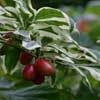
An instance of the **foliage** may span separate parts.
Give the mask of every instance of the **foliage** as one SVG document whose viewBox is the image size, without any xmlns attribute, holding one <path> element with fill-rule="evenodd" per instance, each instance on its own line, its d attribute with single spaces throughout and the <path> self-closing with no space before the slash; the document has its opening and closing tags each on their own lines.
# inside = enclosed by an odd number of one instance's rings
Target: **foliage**
<svg viewBox="0 0 100 100">
<path fill-rule="evenodd" d="M 95 80 L 100 81 L 100 73 L 99 69 L 100 65 L 100 56 L 99 52 L 82 46 L 71 37 L 70 33 L 76 33 L 77 35 L 78 30 L 76 29 L 76 25 L 74 21 L 66 14 L 60 10 L 48 7 L 43 7 L 37 10 L 33 9 L 31 4 L 31 0 L 14 0 L 14 1 L 16 5 L 15 7 L 9 6 L 4 7 L 0 6 L 0 40 L 1 44 L 0 45 L 1 47 L 5 45 L 6 44 L 8 49 L 5 51 L 5 55 L 4 55 L 0 57 L 1 61 L 0 69 L 2 69 L 1 73 L 0 74 L 1 78 L 0 79 L 0 99 L 3 100 L 23 100 L 21 99 L 28 100 L 65 100 L 69 99 L 72 100 L 76 100 L 77 96 L 81 83 L 82 81 L 91 91 L 92 92 L 93 90 L 91 84 L 88 77 L 89 73 Z M 42 84 L 44 85 L 37 86 L 30 82 L 27 82 L 23 79 L 22 75 L 23 65 L 20 64 L 18 57 L 23 49 L 32 55 L 34 55 L 33 62 L 34 63 L 37 58 L 45 58 L 51 61 L 55 67 L 56 71 L 55 75 L 51 77 L 46 79 L 45 83 Z M 14 39 L 15 43 L 13 44 L 8 43 L 7 40 L 2 37 L 8 32 L 12 32 L 13 33 L 10 39 Z M 96 66 L 95 68 L 92 66 Z"/>
</svg>

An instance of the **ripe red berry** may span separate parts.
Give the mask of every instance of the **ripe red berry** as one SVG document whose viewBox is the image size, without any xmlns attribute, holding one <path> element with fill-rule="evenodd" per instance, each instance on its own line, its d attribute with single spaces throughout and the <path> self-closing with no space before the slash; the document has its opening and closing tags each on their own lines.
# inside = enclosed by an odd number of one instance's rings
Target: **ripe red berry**
<svg viewBox="0 0 100 100">
<path fill-rule="evenodd" d="M 23 76 L 25 80 L 32 81 L 36 76 L 36 71 L 33 64 L 29 64 L 27 65 L 26 65 L 23 71 Z"/>
<path fill-rule="evenodd" d="M 20 56 L 20 60 L 21 64 L 25 65 L 30 63 L 33 57 L 32 55 L 24 51 L 22 51 Z"/>
<path fill-rule="evenodd" d="M 46 77 L 42 75 L 38 75 L 34 78 L 33 83 L 36 84 L 42 84 L 44 82 L 45 78 Z"/>
<path fill-rule="evenodd" d="M 35 64 L 35 68 L 40 75 L 48 75 L 46 76 L 52 75 L 56 72 L 55 71 L 52 64 L 47 60 L 43 59 L 38 59 Z"/>
</svg>

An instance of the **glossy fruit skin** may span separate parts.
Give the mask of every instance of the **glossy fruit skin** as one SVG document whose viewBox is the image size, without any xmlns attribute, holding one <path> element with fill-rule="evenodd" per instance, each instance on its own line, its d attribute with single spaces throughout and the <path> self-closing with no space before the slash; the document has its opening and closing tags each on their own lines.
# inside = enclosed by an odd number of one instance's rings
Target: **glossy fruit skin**
<svg viewBox="0 0 100 100">
<path fill-rule="evenodd" d="M 21 64 L 25 65 L 30 63 L 33 57 L 33 56 L 26 52 L 27 51 L 22 51 L 20 55 L 20 60 Z"/>
<path fill-rule="evenodd" d="M 25 80 L 32 81 L 36 76 L 36 71 L 33 64 L 29 64 L 25 66 L 23 72 L 23 76 Z"/>
<path fill-rule="evenodd" d="M 38 59 L 35 63 L 35 68 L 40 75 L 45 75 L 50 76 L 54 75 L 55 71 L 53 66 L 48 60 L 42 59 Z"/>
<path fill-rule="evenodd" d="M 41 75 L 36 75 L 36 76 L 32 82 L 33 82 L 33 83 L 38 85 L 43 83 L 45 79 L 45 76 Z"/>
</svg>

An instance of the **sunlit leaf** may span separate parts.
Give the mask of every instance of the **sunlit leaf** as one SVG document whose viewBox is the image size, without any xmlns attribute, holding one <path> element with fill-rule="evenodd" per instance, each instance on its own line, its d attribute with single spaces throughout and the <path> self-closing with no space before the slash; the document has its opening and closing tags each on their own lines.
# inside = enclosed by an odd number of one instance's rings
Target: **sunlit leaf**
<svg viewBox="0 0 100 100">
<path fill-rule="evenodd" d="M 17 29 L 14 33 L 15 34 L 23 36 L 25 38 L 29 39 L 30 37 L 30 33 L 26 30 L 21 30 Z"/>
<path fill-rule="evenodd" d="M 100 69 L 98 68 L 86 67 L 84 67 L 80 66 L 80 68 L 84 69 L 88 71 L 89 71 L 89 72 L 92 76 L 93 77 L 97 80 L 100 81 Z"/>
<path fill-rule="evenodd" d="M 40 48 L 41 46 L 38 42 L 34 41 L 23 41 L 22 46 L 30 50 L 33 50 L 37 48 Z"/>
</svg>

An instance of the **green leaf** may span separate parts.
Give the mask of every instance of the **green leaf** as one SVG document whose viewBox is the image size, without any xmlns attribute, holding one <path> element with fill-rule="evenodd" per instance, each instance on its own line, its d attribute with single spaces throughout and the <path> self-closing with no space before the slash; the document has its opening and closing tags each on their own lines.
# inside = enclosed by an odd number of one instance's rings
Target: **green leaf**
<svg viewBox="0 0 100 100">
<path fill-rule="evenodd" d="M 40 48 L 41 46 L 38 42 L 34 41 L 23 41 L 22 46 L 27 49 L 32 50 L 37 49 L 35 48 Z"/>
<path fill-rule="evenodd" d="M 32 6 L 32 4 L 31 0 L 26 0 L 26 5 L 29 10 L 32 14 L 32 16 L 36 17 L 35 16 L 36 11 Z"/>
<path fill-rule="evenodd" d="M 19 58 L 20 52 L 19 50 L 13 47 L 10 47 L 10 46 L 6 48 L 5 62 L 5 66 L 7 67 L 8 71 L 10 71 L 15 67 L 17 63 Z"/>
<path fill-rule="evenodd" d="M 13 17 L 17 19 L 17 21 L 19 21 L 20 23 L 19 13 L 17 9 L 13 7 L 8 7 L 10 6 L 6 7 L 5 6 L 5 10 L 11 14 L 11 17 Z"/>
<path fill-rule="evenodd" d="M 61 37 L 61 40 L 67 42 L 73 42 L 74 41 L 72 37 L 70 35 L 68 31 L 67 33 L 67 30 L 60 29 L 60 28 L 56 26 L 52 26 L 52 30 Z"/>
<path fill-rule="evenodd" d="M 54 87 L 55 85 L 56 78 L 56 74 L 55 74 L 51 76 L 51 80 L 50 83 L 51 87 Z"/>
<path fill-rule="evenodd" d="M 89 61 L 93 63 L 98 63 L 96 62 L 98 61 L 93 58 L 87 55 L 82 55 L 84 56 L 84 60 L 85 60 Z"/>
<path fill-rule="evenodd" d="M 43 37 L 41 41 L 43 46 L 45 46 L 50 43 L 54 41 L 50 38 L 48 37 Z"/>
<path fill-rule="evenodd" d="M 0 15 L 2 15 L 6 12 L 4 8 L 1 6 L 0 7 Z"/>
<path fill-rule="evenodd" d="M 50 26 L 50 25 L 43 23 L 42 24 L 38 23 L 39 24 L 31 24 L 29 27 L 29 29 L 40 30 L 47 28 L 51 27 Z"/>
<path fill-rule="evenodd" d="M 39 31 L 40 37 L 44 38 L 42 37 L 47 37 L 52 39 L 55 40 L 60 40 L 62 38 L 60 36 L 55 34 L 51 32 L 43 31 L 41 30 Z"/>
<path fill-rule="evenodd" d="M 70 99 L 71 100 L 75 100 L 74 96 L 68 91 L 62 89 L 62 90 L 57 89 L 55 88 L 51 88 L 47 85 L 43 85 L 39 86 L 34 85 L 34 86 L 25 87 L 21 89 L 14 90 L 10 90 L 0 91 L 0 97 L 4 98 L 6 100 L 65 100 Z"/>
<path fill-rule="evenodd" d="M 44 22 L 48 24 L 60 26 L 64 25 L 68 26 L 69 24 L 69 17 L 65 14 L 63 13 L 65 12 L 60 11 L 60 10 L 48 7 L 45 7 L 41 8 L 37 11 L 35 19 L 37 23 L 38 22 L 41 23 L 42 22 L 43 23 Z"/>
<path fill-rule="evenodd" d="M 71 55 L 69 55 L 67 51 L 63 48 L 62 47 L 55 44 L 53 45 L 49 44 L 49 46 L 55 49 L 56 50 L 57 50 L 63 54 L 68 57 L 71 57 Z"/>
<path fill-rule="evenodd" d="M 29 11 L 26 5 L 26 0 L 13 0 L 17 3 L 15 4 L 19 6 L 19 9 L 20 7 L 22 11 L 26 14 L 32 15 Z"/>
<path fill-rule="evenodd" d="M 13 87 L 15 85 L 14 82 L 12 82 L 7 79 L 3 77 L 1 78 L 0 79 L 0 90 L 2 87 L 2 89 L 6 88 L 4 89 L 9 89 Z"/>
<path fill-rule="evenodd" d="M 70 30 L 69 31 L 73 33 L 79 33 L 78 29 L 76 28 L 76 24 L 73 19 L 70 18 Z"/>
<path fill-rule="evenodd" d="M 30 32 L 26 30 L 22 30 L 18 29 L 12 33 L 15 33 L 13 34 L 19 35 L 27 39 L 28 41 L 30 38 Z"/>
<path fill-rule="evenodd" d="M 64 18 L 64 16 L 60 10 L 48 7 L 42 7 L 44 8 L 40 8 L 37 12 L 36 17 L 37 20 L 40 19 L 52 18 L 53 17 Z"/>
<path fill-rule="evenodd" d="M 87 48 L 80 46 L 80 51 L 81 49 L 84 53 L 88 54 L 96 60 L 97 60 L 97 57 L 96 56 L 92 51 Z"/>
<path fill-rule="evenodd" d="M 98 50 L 89 49 L 96 57 L 98 60 L 99 62 L 100 60 L 100 51 Z"/>
<path fill-rule="evenodd" d="M 100 81 L 100 69 L 98 68 L 86 67 L 80 66 L 80 68 L 84 69 L 88 71 L 89 71 L 89 72 L 92 76 L 93 78 L 99 81 Z"/>
<path fill-rule="evenodd" d="M 55 56 L 55 58 L 59 60 L 68 62 L 69 63 L 74 63 L 71 58 L 68 57 L 64 55 L 62 56 Z"/>
<path fill-rule="evenodd" d="M 6 46 L 2 45 L 4 46 L 1 46 L 0 51 L 0 56 L 3 55 L 5 55 L 5 52 Z"/>
<path fill-rule="evenodd" d="M 16 23 L 16 19 L 14 18 L 10 18 L 2 16 L 0 16 L 0 23 L 4 24 L 7 23 Z"/>
<path fill-rule="evenodd" d="M 6 34 L 5 33 L 13 31 L 15 29 L 14 26 L 13 26 L 9 24 L 2 24 L 4 25 L 0 25 L 0 33 Z"/>
</svg>

